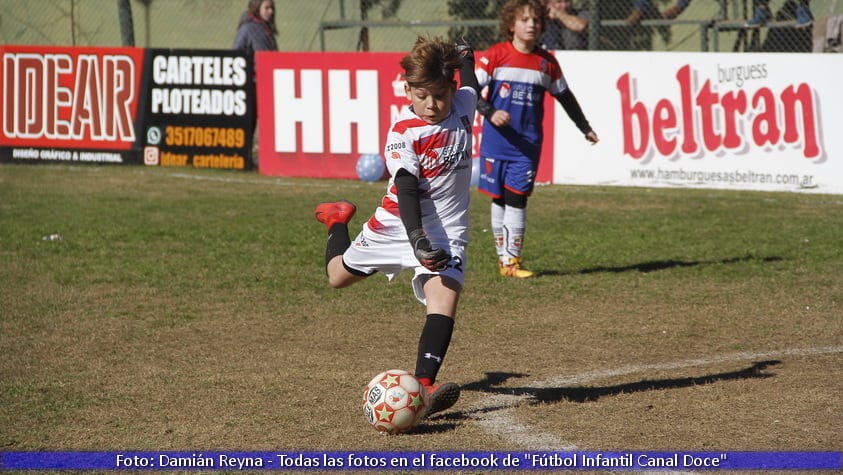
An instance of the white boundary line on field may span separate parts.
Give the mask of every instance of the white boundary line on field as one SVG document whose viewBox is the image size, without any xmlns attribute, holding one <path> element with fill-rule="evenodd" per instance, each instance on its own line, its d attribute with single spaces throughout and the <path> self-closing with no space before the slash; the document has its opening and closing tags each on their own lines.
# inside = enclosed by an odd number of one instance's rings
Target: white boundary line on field
<svg viewBox="0 0 843 475">
<path fill-rule="evenodd" d="M 562 439 L 554 434 L 541 432 L 535 428 L 518 422 L 515 412 L 517 406 L 530 398 L 530 395 L 516 395 L 492 394 L 483 397 L 468 410 L 475 414 L 474 421 L 490 434 L 498 436 L 510 443 L 531 450 L 573 451 L 578 448 L 574 443 Z M 810 356 L 843 353 L 843 346 L 827 346 L 825 347 L 789 349 L 763 352 L 745 352 L 717 355 L 711 357 L 685 360 L 673 362 L 626 366 L 614 369 L 592 371 L 528 383 L 528 387 L 547 388 L 586 383 L 604 378 L 622 376 L 648 371 L 678 369 L 749 360 L 778 358 L 788 356 Z"/>
</svg>

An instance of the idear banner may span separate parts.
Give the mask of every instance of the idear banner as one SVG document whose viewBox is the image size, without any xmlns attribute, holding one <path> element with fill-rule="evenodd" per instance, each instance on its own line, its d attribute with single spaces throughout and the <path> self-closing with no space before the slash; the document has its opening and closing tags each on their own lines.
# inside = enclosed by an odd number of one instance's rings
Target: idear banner
<svg viewBox="0 0 843 475">
<path fill-rule="evenodd" d="M 0 68 L 2 127 L 0 131 L 0 161 L 23 163 L 95 163 L 144 164 L 150 166 L 183 166 L 245 170 L 252 168 L 251 152 L 255 112 L 254 69 L 252 60 L 242 52 L 230 51 L 121 48 L 88 48 L 28 46 L 1 46 Z"/>
<path fill-rule="evenodd" d="M 140 92 L 144 50 L 132 48 L 90 48 L 11 46 L 0 46 L 0 80 L 3 92 L 0 98 L 0 110 L 2 114 L 2 129 L 0 133 L 0 161 L 21 162 L 114 163 L 139 163 L 135 147 L 138 127 L 138 99 Z"/>
</svg>

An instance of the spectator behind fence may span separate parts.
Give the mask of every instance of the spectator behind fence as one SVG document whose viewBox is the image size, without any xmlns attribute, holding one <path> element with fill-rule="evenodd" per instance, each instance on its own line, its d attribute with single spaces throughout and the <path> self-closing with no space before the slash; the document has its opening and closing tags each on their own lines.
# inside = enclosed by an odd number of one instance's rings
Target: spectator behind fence
<svg viewBox="0 0 843 475">
<path fill-rule="evenodd" d="M 809 0 L 787 0 L 776 13 L 774 18 L 775 22 L 785 22 L 796 21 L 796 26 L 789 27 L 770 28 L 761 46 L 761 51 L 770 52 L 811 52 L 813 48 L 813 30 L 812 26 L 813 16 L 808 7 Z"/>
<path fill-rule="evenodd" d="M 600 48 L 606 50 L 652 50 L 653 27 L 641 25 L 641 20 L 661 19 L 663 14 L 648 0 L 614 0 L 610 2 L 601 2 L 600 13 L 601 20 L 622 20 L 627 24 L 620 26 L 601 26 Z M 670 30 L 668 26 L 657 28 L 666 43 L 670 41 Z"/>
<path fill-rule="evenodd" d="M 549 50 L 584 50 L 588 48 L 588 27 L 591 16 L 589 11 L 580 11 L 575 8 L 572 0 L 549 0 L 547 4 L 547 19 L 545 31 L 541 38 L 542 48 Z"/>
<path fill-rule="evenodd" d="M 823 38 L 821 46 L 817 51 L 830 52 L 835 52 L 839 53 L 843 52 L 843 14 L 830 17 L 827 22 L 826 32 Z"/>
<path fill-rule="evenodd" d="M 241 16 L 233 45 L 233 50 L 245 50 L 250 57 L 257 51 L 278 51 L 276 36 L 278 32 L 275 21 L 275 8 L 273 0 L 249 0 L 247 10 Z M 259 162 L 258 129 L 256 110 L 253 115 L 252 128 L 253 140 L 251 154 L 252 162 L 256 168 Z M 249 106 L 255 110 L 257 104 L 253 103 Z"/>
<path fill-rule="evenodd" d="M 780 10 L 776 14 L 775 21 L 796 21 L 796 28 L 803 28 L 812 25 L 813 17 L 809 6 L 810 0 L 787 0 Z M 769 0 L 756 0 L 753 17 L 746 22 L 745 28 L 757 28 L 762 26 L 774 18 L 769 5 Z"/>
<path fill-rule="evenodd" d="M 278 50 L 276 38 L 278 32 L 275 21 L 275 8 L 273 0 L 249 0 L 247 9 L 240 18 L 233 46 L 234 50 L 247 50 L 250 54 L 255 51 Z"/>
<path fill-rule="evenodd" d="M 692 0 L 677 0 L 674 4 L 665 10 L 661 14 L 664 19 L 674 19 L 684 11 L 688 7 Z"/>
</svg>

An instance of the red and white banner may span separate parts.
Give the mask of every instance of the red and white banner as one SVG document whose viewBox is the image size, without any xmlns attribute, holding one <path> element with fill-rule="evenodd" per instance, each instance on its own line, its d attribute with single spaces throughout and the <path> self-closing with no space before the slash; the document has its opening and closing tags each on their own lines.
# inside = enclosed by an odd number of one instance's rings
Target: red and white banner
<svg viewBox="0 0 843 475">
<path fill-rule="evenodd" d="M 399 54 L 345 53 L 294 53 L 256 52 L 256 59 L 260 161 L 259 172 L 266 175 L 341 178 L 357 178 L 355 168 L 358 157 L 364 154 L 381 154 L 384 133 L 390 124 L 390 117 L 407 104 L 402 85 L 393 87 L 392 80 L 400 79 Z"/>
<path fill-rule="evenodd" d="M 564 120 L 560 106 L 556 110 L 553 183 L 565 184 L 680 187 L 843 193 L 843 135 L 835 132 L 843 121 L 843 88 L 839 82 L 843 74 L 843 57 L 823 54 L 788 54 L 556 52 L 564 72 L 601 140 L 597 146 L 590 146 Z"/>
<path fill-rule="evenodd" d="M 336 178 L 358 178 L 355 167 L 360 156 L 368 154 L 382 154 L 384 141 L 391 123 L 409 103 L 404 90 L 403 71 L 399 63 L 404 53 L 297 53 L 257 52 L 256 57 L 260 160 L 259 172 L 267 175 Z M 479 149 L 481 117 L 477 115 L 475 121 L 474 157 Z M 552 162 L 548 161 L 539 173 L 539 180 L 550 181 L 552 174 Z M 547 154 L 552 150 L 552 140 L 545 143 Z M 553 123 L 547 118 L 547 127 Z"/>
<path fill-rule="evenodd" d="M 564 74 L 601 141 L 596 147 L 588 144 L 558 104 L 547 98 L 543 157 L 537 181 L 566 184 L 716 188 L 843 193 L 843 136 L 834 133 L 834 124 L 843 123 L 843 90 L 838 83 L 843 74 L 843 57 L 833 55 L 791 54 L 557 52 Z M 356 178 L 355 165 L 359 155 L 382 152 L 382 141 L 393 118 L 406 105 L 398 53 L 272 53 L 257 54 L 261 162 L 259 171 L 266 175 Z M 479 120 L 475 122 L 475 142 L 481 141 Z"/>
<path fill-rule="evenodd" d="M 6 158 L 15 161 L 122 162 L 131 160 L 138 131 L 136 122 L 144 54 L 144 50 L 132 48 L 90 48 L 15 46 L 2 46 L 0 50 L 0 75 L 3 93 L 0 102 L 3 126 L 0 132 L 0 146 Z"/>
</svg>

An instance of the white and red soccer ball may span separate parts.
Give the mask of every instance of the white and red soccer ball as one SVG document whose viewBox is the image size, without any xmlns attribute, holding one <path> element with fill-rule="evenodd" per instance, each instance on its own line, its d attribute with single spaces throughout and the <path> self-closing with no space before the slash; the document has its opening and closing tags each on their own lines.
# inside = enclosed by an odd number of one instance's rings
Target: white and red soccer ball
<svg viewBox="0 0 843 475">
<path fill-rule="evenodd" d="M 378 374 L 367 384 L 364 392 L 362 405 L 364 417 L 376 430 L 392 434 L 396 434 L 408 431 L 415 427 L 424 417 L 429 405 L 429 400 L 425 389 L 418 379 L 408 372 L 401 370 L 389 370 Z"/>
</svg>

